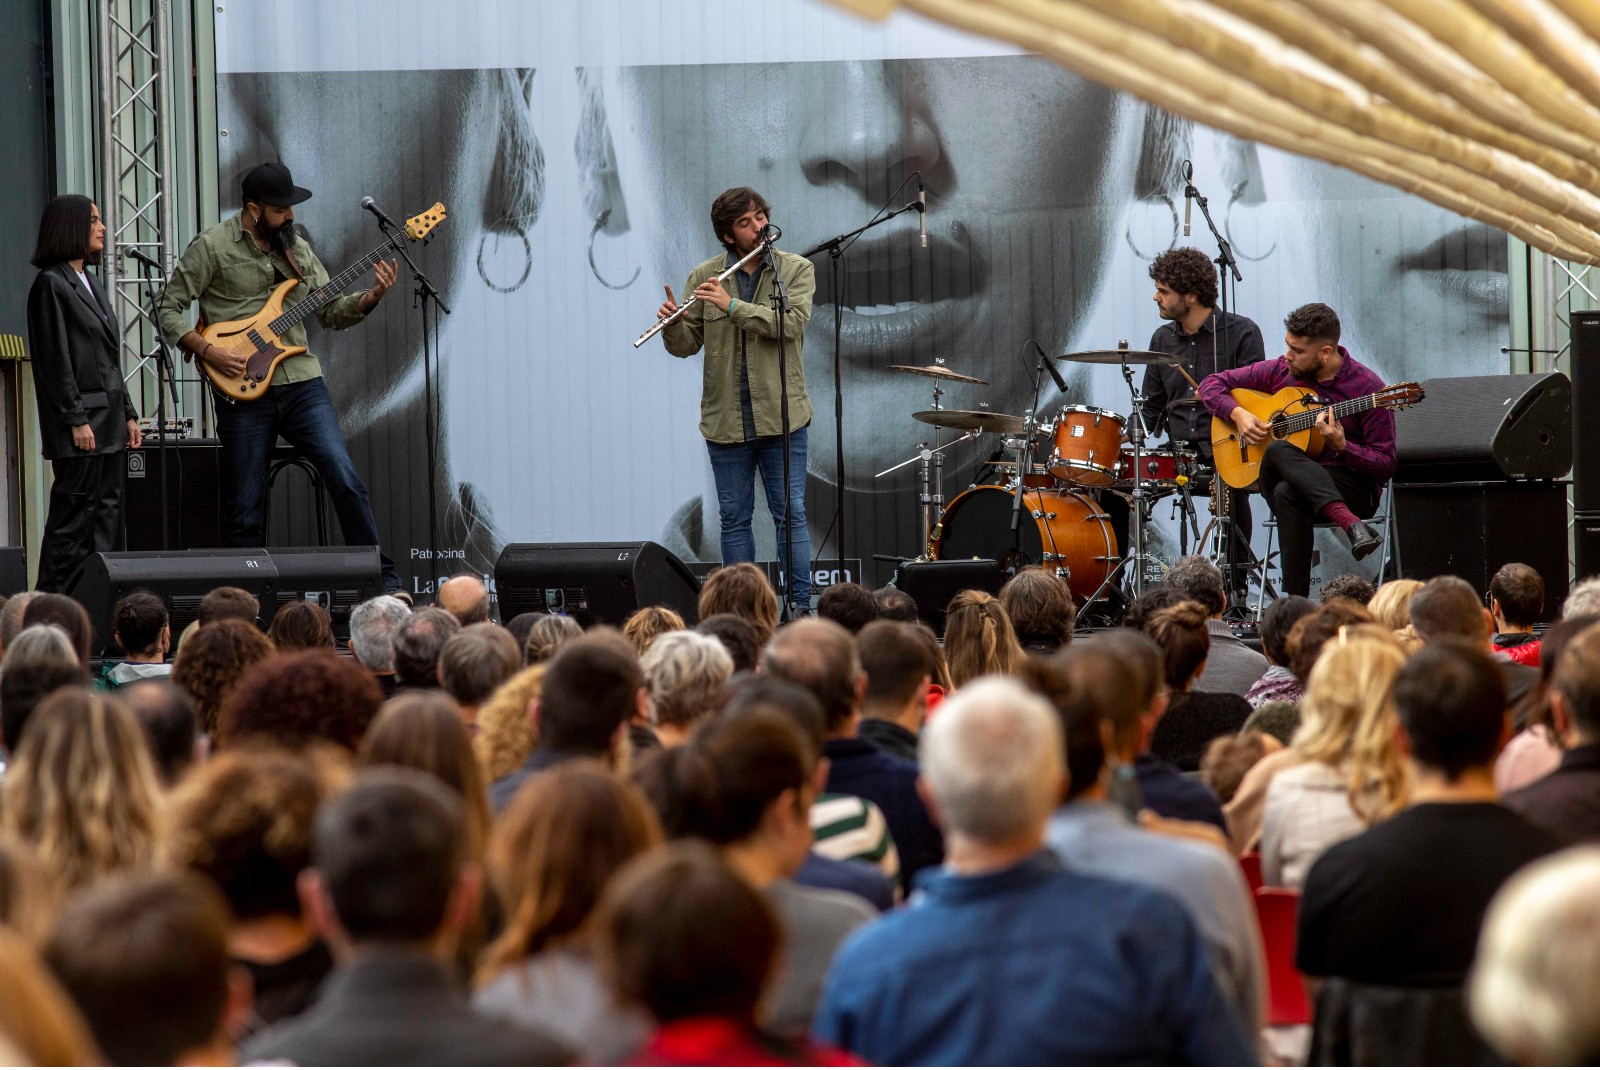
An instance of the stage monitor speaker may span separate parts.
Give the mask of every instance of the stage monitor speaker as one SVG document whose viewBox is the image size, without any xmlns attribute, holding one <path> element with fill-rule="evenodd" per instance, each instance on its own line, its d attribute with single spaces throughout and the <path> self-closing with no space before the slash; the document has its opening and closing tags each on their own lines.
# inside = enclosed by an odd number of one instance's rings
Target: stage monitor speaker
<svg viewBox="0 0 1600 1070">
<path fill-rule="evenodd" d="M 1461 576 L 1483 595 L 1496 571 L 1507 562 L 1523 562 L 1538 571 L 1545 584 L 1545 605 L 1541 620 L 1555 619 L 1568 592 L 1567 521 L 1566 488 L 1562 482 L 1543 481 L 1430 484 L 1393 484 L 1394 517 L 1405 577 L 1424 580 L 1443 575 Z"/>
<path fill-rule="evenodd" d="M 1425 401 L 1396 415 L 1398 458 L 1396 479 L 1412 483 L 1470 482 L 1507 479 L 1550 479 L 1564 477 L 1573 464 L 1573 383 L 1560 371 L 1537 374 L 1434 378 L 1423 383 Z"/>
<path fill-rule="evenodd" d="M 1568 365 L 1572 379 L 1573 405 L 1571 428 L 1574 455 L 1572 473 L 1574 511 L 1580 514 L 1600 515 L 1600 435 L 1595 432 L 1600 426 L 1600 310 L 1572 311 L 1570 319 L 1570 356 Z M 1594 538 L 1583 538 L 1580 530 L 1577 558 L 1578 576 L 1587 576 L 1600 569 L 1600 559 L 1594 552 Z"/>
<path fill-rule="evenodd" d="M 24 547 L 0 547 L 0 595 L 7 597 L 28 589 L 26 555 Z"/>
<path fill-rule="evenodd" d="M 699 582 L 680 559 L 655 542 L 583 543 L 526 543 L 506 545 L 495 565 L 494 577 L 501 618 L 505 622 L 524 612 L 545 612 L 569 615 L 586 627 L 597 622 L 619 626 L 638 608 L 659 605 L 675 610 L 690 625 L 698 621 Z"/>
<path fill-rule="evenodd" d="M 288 603 L 302 599 L 320 604 L 330 615 L 335 637 L 341 642 L 349 642 L 349 616 L 355 606 L 382 593 L 381 561 L 379 546 L 330 548 L 310 547 L 275 547 L 268 551 L 277 571 L 276 597 L 270 609 L 263 603 L 263 620 L 269 624 L 277 609 Z"/>
<path fill-rule="evenodd" d="M 117 654 L 113 637 L 113 611 L 118 600 L 136 589 L 148 589 L 165 601 L 174 642 L 186 626 L 197 619 L 199 603 L 208 592 L 220 586 L 238 586 L 258 598 L 264 617 L 277 606 L 278 571 L 270 554 L 263 548 L 231 549 L 171 551 L 133 551 L 92 554 L 71 580 L 68 593 L 87 608 L 94 628 L 94 652 L 101 654 Z"/>
<path fill-rule="evenodd" d="M 220 515 L 220 445 L 216 439 L 171 440 L 166 449 L 168 545 L 174 548 L 219 547 L 222 543 Z M 151 445 L 125 451 L 124 523 L 126 530 L 126 548 L 131 551 L 162 550 L 161 495 L 161 451 Z"/>
<path fill-rule="evenodd" d="M 976 589 L 997 595 L 1008 577 L 994 559 L 973 558 L 957 560 L 923 561 L 906 561 L 899 566 L 889 583 L 910 595 L 917 605 L 919 618 L 942 636 L 949 602 L 961 590 Z"/>
</svg>

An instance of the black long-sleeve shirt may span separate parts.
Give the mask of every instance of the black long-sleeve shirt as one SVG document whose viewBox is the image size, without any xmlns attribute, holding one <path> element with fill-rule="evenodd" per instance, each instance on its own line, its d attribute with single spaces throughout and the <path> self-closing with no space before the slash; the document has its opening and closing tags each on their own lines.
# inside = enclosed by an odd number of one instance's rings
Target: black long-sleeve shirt
<svg viewBox="0 0 1600 1070">
<path fill-rule="evenodd" d="M 1266 354 L 1262 332 L 1255 322 L 1240 314 L 1217 310 L 1191 335 L 1182 334 L 1176 323 L 1166 322 L 1153 333 L 1149 350 L 1183 357 L 1189 374 L 1197 383 L 1210 374 L 1263 360 Z M 1167 431 L 1172 440 L 1206 440 L 1210 438 L 1211 415 L 1202 405 L 1171 407 L 1171 402 L 1195 396 L 1195 391 L 1176 366 L 1147 366 L 1142 390 L 1146 399 L 1143 409 L 1146 424 L 1152 435 Z"/>
</svg>

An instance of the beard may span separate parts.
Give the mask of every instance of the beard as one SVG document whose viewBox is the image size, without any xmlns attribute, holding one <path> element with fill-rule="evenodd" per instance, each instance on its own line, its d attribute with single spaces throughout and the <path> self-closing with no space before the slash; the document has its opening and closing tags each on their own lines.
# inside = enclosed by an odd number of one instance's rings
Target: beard
<svg viewBox="0 0 1600 1070">
<path fill-rule="evenodd" d="M 296 223 L 290 218 L 277 228 L 270 228 L 266 226 L 264 220 L 257 228 L 261 236 L 281 253 L 286 253 L 293 239 Z"/>
</svg>

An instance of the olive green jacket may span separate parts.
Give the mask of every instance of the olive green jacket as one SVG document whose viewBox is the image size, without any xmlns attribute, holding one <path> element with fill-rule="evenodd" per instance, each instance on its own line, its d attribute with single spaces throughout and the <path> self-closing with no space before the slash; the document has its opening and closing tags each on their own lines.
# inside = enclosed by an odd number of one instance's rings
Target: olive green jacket
<svg viewBox="0 0 1600 1070">
<path fill-rule="evenodd" d="M 777 317 L 771 304 L 772 278 L 770 270 L 763 266 L 753 302 L 738 301 L 738 282 L 731 277 L 721 284 L 734 299 L 728 314 L 708 302 L 695 302 L 684 316 L 661 332 L 667 349 L 673 356 L 689 357 L 704 347 L 701 433 L 707 440 L 725 445 L 745 440 L 740 405 L 740 356 L 742 347 L 748 361 L 751 399 L 756 432 L 760 437 L 781 434 Z M 811 316 L 815 284 L 813 263 L 803 257 L 779 251 L 776 255 L 791 307 L 783 320 L 791 431 L 807 426 L 814 412 L 805 385 L 803 352 L 804 330 Z M 686 299 L 701 283 L 726 271 L 727 255 L 721 254 L 698 265 L 687 279 L 682 299 Z"/>
</svg>

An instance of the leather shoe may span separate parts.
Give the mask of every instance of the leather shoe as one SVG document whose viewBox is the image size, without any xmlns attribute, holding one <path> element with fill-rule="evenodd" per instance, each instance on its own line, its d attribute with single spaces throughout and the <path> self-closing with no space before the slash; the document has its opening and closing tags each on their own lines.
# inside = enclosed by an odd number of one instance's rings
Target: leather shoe
<svg viewBox="0 0 1600 1070">
<path fill-rule="evenodd" d="M 1382 537 L 1373 527 L 1366 523 L 1359 521 L 1348 526 L 1345 531 L 1350 541 L 1352 554 L 1355 560 L 1361 560 L 1379 548 L 1382 543 Z"/>
</svg>

